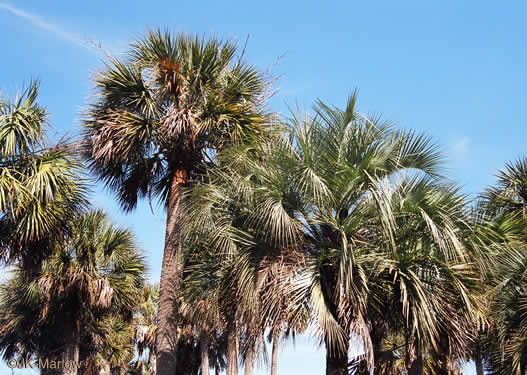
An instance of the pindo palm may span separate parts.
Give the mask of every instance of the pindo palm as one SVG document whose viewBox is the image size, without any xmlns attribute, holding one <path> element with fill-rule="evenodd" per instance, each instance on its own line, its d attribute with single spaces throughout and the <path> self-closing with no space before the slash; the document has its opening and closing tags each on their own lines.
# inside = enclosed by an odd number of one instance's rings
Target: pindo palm
<svg viewBox="0 0 527 375">
<path fill-rule="evenodd" d="M 188 186 L 203 162 L 209 162 L 213 159 L 215 151 L 229 144 L 238 143 L 263 134 L 265 121 L 264 104 L 269 85 L 265 75 L 243 61 L 243 55 L 235 44 L 217 39 L 180 34 L 176 35 L 158 30 L 148 32 L 145 37 L 132 45 L 126 59 L 122 60 L 111 58 L 104 70 L 95 76 L 96 96 L 84 119 L 85 152 L 93 171 L 116 195 L 123 208 L 128 211 L 134 209 L 139 198 L 159 198 L 167 207 L 167 219 L 165 245 L 160 286 L 159 327 L 157 342 L 158 374 L 174 374 L 176 358 L 175 338 L 177 322 L 174 317 L 173 294 L 179 289 L 183 265 L 181 258 L 182 252 L 180 204 L 184 187 Z"/>
</svg>

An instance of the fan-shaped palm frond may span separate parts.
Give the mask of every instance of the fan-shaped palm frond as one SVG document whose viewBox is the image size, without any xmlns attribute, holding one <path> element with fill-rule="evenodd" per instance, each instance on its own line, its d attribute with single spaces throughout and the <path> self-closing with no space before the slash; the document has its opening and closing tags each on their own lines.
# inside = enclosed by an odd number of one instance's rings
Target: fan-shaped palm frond
<svg viewBox="0 0 527 375">
<path fill-rule="evenodd" d="M 143 285 L 145 269 L 144 259 L 137 248 L 131 231 L 111 225 L 102 211 L 93 211 L 74 218 L 72 223 L 73 233 L 62 241 L 53 243 L 53 252 L 43 263 L 41 273 L 28 273 L 24 268 L 16 268 L 13 275 L 2 288 L 1 300 L 2 322 L 0 332 L 0 349 L 3 353 L 4 358 L 37 356 L 73 360 L 83 359 L 94 371 L 107 364 L 113 367 L 126 367 L 133 355 L 133 335 L 130 326 Z"/>
<path fill-rule="evenodd" d="M 86 188 L 83 182 L 80 162 L 73 145 L 65 140 L 50 145 L 46 141 L 47 111 L 37 103 L 39 83 L 33 80 L 22 93 L 13 100 L 0 97 L 0 257 L 10 263 L 22 259 L 26 268 L 38 269 L 43 258 L 50 252 L 49 241 L 66 234 L 71 229 L 68 218 L 86 206 L 85 196 Z"/>
</svg>

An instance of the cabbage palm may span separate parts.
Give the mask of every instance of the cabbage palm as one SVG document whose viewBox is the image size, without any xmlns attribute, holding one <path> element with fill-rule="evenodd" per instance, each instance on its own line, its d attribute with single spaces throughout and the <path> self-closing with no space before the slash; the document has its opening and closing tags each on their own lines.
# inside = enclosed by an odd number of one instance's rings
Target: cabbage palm
<svg viewBox="0 0 527 375">
<path fill-rule="evenodd" d="M 195 252 L 188 268 L 184 283 L 183 304 L 185 313 L 192 322 L 201 343 L 208 348 L 216 341 L 220 340 L 225 342 L 224 353 L 226 357 L 226 374 L 231 375 L 237 375 L 238 369 L 240 339 L 242 330 L 240 296 L 237 291 L 239 287 L 235 263 L 233 257 L 222 257 L 202 246 L 200 252 Z M 208 361 L 209 351 L 203 347 L 201 351 L 202 358 Z M 203 363 L 202 373 L 206 373 L 205 363 Z"/>
<path fill-rule="evenodd" d="M 413 170 L 434 177 L 439 175 L 441 158 L 436 146 L 426 137 L 405 131 L 398 131 L 378 118 L 361 116 L 355 109 L 356 95 L 352 95 L 344 110 L 328 106 L 319 101 L 314 107 L 315 117 L 293 116 L 282 136 L 271 139 L 261 145 L 229 150 L 220 157 L 225 169 L 216 169 L 210 172 L 211 183 L 196 189 L 193 211 L 187 218 L 197 227 L 205 228 L 213 234 L 213 245 L 224 253 L 234 252 L 237 247 L 247 248 L 261 243 L 265 249 L 274 249 L 279 252 L 294 248 L 305 254 L 308 260 L 297 271 L 297 276 L 292 284 L 297 290 L 296 301 L 306 300 L 312 313 L 314 327 L 327 349 L 327 374 L 346 374 L 348 365 L 348 351 L 350 335 L 354 333 L 362 337 L 369 349 L 369 338 L 366 313 L 368 290 L 368 271 L 373 257 L 366 250 L 378 233 L 384 233 L 393 245 L 393 215 L 381 191 L 385 183 L 406 171 Z"/>
<path fill-rule="evenodd" d="M 25 269 L 38 271 L 43 258 L 51 251 L 49 244 L 52 240 L 64 235 L 71 229 L 69 217 L 81 209 L 86 203 L 84 198 L 85 188 L 82 183 L 79 160 L 71 144 L 63 140 L 53 144 L 47 140 L 46 133 L 49 128 L 47 111 L 37 103 L 39 85 L 38 81 L 31 81 L 23 91 L 15 98 L 0 97 L 0 260 L 10 263 L 21 261 Z"/>
<path fill-rule="evenodd" d="M 527 322 L 526 318 L 527 304 L 527 284 L 526 280 L 527 270 L 527 250 L 524 245 L 518 245 L 503 252 L 496 257 L 494 265 L 495 278 L 491 301 L 489 317 L 491 324 L 484 346 L 487 362 L 487 372 L 491 374 L 502 375 L 506 374 L 521 375 L 525 374 L 527 370 Z"/>
<path fill-rule="evenodd" d="M 482 338 L 481 347 L 487 372 L 493 374 L 524 374 L 527 369 L 527 326 L 524 313 L 527 285 L 525 281 L 526 269 L 526 245 L 527 165 L 527 159 L 523 158 L 513 163 L 508 163 L 504 170 L 500 171 L 496 185 L 483 192 L 480 207 L 480 226 L 489 238 L 486 249 L 485 259 L 487 264 L 486 274 L 488 283 L 492 288 L 488 293 L 489 305 L 488 319 L 489 325 Z"/>
<path fill-rule="evenodd" d="M 390 187 L 384 199 L 394 217 L 393 244 L 386 237 L 373 244 L 377 249 L 370 250 L 375 257 L 369 271 L 368 322 L 376 374 L 390 374 L 394 365 L 400 364 L 398 353 L 406 353 L 405 362 L 409 372 L 416 373 L 454 374 L 460 361 L 466 360 L 473 342 L 480 310 L 480 302 L 477 296 L 481 294 L 478 274 L 463 243 L 463 237 L 469 229 L 469 218 L 465 208 L 465 201 L 455 187 L 421 178 L 404 179 Z M 425 356 L 433 360 L 426 364 Z"/>
<path fill-rule="evenodd" d="M 173 374 L 176 364 L 176 309 L 172 302 L 181 282 L 183 268 L 180 207 L 183 189 L 187 187 L 205 162 L 210 162 L 216 151 L 228 144 L 238 143 L 263 133 L 265 118 L 263 107 L 267 86 L 264 75 L 245 62 L 237 46 L 230 42 L 181 34 L 175 36 L 168 32 L 152 31 L 132 45 L 126 60 L 111 59 L 103 72 L 97 74 L 95 81 L 97 93 L 84 121 L 85 151 L 93 171 L 114 193 L 124 209 L 128 211 L 134 209 L 139 198 L 158 198 L 167 208 L 167 222 L 160 288 L 159 327 L 156 344 L 159 375 Z"/>
<path fill-rule="evenodd" d="M 13 277 L 2 286 L 1 299 L 0 349 L 5 359 L 16 357 L 23 358 L 37 357 L 78 361 L 85 361 L 84 373 L 90 373 L 106 365 L 125 368 L 133 355 L 133 337 L 130 324 L 143 284 L 145 269 L 144 261 L 136 246 L 134 238 L 130 231 L 112 225 L 101 211 L 93 211 L 73 219 L 74 232 L 65 240 L 54 244 L 52 253 L 43 263 L 40 274 L 29 273 L 22 268 L 16 268 Z M 63 373 L 75 374 L 77 369 L 71 368 Z"/>
<path fill-rule="evenodd" d="M 149 374 L 156 374 L 156 368 L 155 345 L 155 340 L 157 329 L 157 315 L 159 295 L 159 289 L 158 285 L 148 285 L 143 288 L 142 297 L 135 311 L 135 342 L 138 358 L 135 368 L 139 368 L 143 367 L 142 357 L 147 355 L 146 362 L 146 367 Z"/>
<path fill-rule="evenodd" d="M 522 158 L 513 163 L 508 163 L 505 167 L 497 176 L 498 180 L 496 186 L 488 188 L 483 194 L 483 208 L 486 208 L 486 214 L 492 214 L 494 217 L 499 216 L 513 217 L 524 220 L 527 218 L 527 158 Z"/>
</svg>

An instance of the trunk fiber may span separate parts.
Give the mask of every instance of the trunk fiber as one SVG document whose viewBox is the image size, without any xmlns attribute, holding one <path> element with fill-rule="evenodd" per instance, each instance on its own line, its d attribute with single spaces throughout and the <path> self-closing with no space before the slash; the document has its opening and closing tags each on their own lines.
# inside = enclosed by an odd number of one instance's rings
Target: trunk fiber
<svg viewBox="0 0 527 375">
<path fill-rule="evenodd" d="M 177 344 L 178 337 L 177 332 L 177 307 L 175 303 L 176 298 L 181 282 L 183 267 L 182 245 L 180 238 L 181 224 L 180 215 L 180 210 L 183 188 L 188 182 L 188 173 L 184 170 L 176 170 L 176 172 L 172 179 L 168 200 L 167 211 L 167 217 L 165 241 L 165 247 L 163 256 L 160 286 L 158 321 L 158 328 L 156 342 L 156 359 L 157 375 L 173 375 L 176 373 Z"/>
</svg>

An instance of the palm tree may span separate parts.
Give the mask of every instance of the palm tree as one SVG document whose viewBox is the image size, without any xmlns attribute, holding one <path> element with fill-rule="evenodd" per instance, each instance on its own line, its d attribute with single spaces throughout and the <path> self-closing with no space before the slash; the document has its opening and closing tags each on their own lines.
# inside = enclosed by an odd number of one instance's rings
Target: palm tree
<svg viewBox="0 0 527 375">
<path fill-rule="evenodd" d="M 527 158 L 522 158 L 513 163 L 507 163 L 504 170 L 500 171 L 497 176 L 498 180 L 495 187 L 489 187 L 482 195 L 482 207 L 487 215 L 491 215 L 495 217 L 513 217 L 522 220 L 527 219 L 527 213 L 526 209 L 527 201 Z"/>
<path fill-rule="evenodd" d="M 143 367 L 141 357 L 147 354 L 146 368 L 150 374 L 156 374 L 155 338 L 157 330 L 157 315 L 159 296 L 159 289 L 158 285 L 148 285 L 143 288 L 142 298 L 135 312 L 135 343 L 138 357 L 139 357 L 135 367 Z"/>
<path fill-rule="evenodd" d="M 376 374 L 389 374 L 394 370 L 392 366 L 399 364 L 397 353 L 405 349 L 406 368 L 413 373 L 423 373 L 427 367 L 430 373 L 453 374 L 459 361 L 465 360 L 473 342 L 481 304 L 477 296 L 481 295 L 477 269 L 473 264 L 462 240 L 470 225 L 463 196 L 459 196 L 455 187 L 421 178 L 403 179 L 404 180 L 389 189 L 389 194 L 382 200 L 387 201 L 394 218 L 393 232 L 393 243 L 387 238 L 381 239 L 372 254 L 376 256 L 369 272 L 368 321 Z M 384 345 L 395 339 L 395 345 Z M 428 364 L 426 358 L 432 359 Z"/>
<path fill-rule="evenodd" d="M 144 279 L 145 265 L 130 231 L 111 225 L 102 211 L 93 211 L 72 219 L 74 231 L 65 241 L 55 243 L 51 254 L 43 263 L 40 274 L 29 273 L 23 268 L 17 267 L 12 278 L 1 289 L 0 348 L 5 359 L 14 357 L 25 358 L 37 357 L 78 362 L 83 361 L 83 373 L 94 373 L 108 364 L 113 367 L 125 368 L 133 355 L 133 331 L 129 328 Z M 77 367 L 63 368 L 63 374 L 77 374 Z"/>
<path fill-rule="evenodd" d="M 489 374 L 524 374 L 527 368 L 527 351 L 524 346 L 527 344 L 526 323 L 523 312 L 527 286 L 524 279 L 527 265 L 525 255 L 526 231 L 527 179 L 527 159 L 523 158 L 513 163 L 508 163 L 504 170 L 500 171 L 496 185 L 485 190 L 477 207 L 478 219 L 477 224 L 484 240 L 480 257 L 483 261 L 482 267 L 486 283 L 490 288 L 487 294 L 489 307 L 488 312 L 488 325 L 481 335 L 477 355 L 482 360 L 479 366 L 482 374 L 484 366 Z"/>
<path fill-rule="evenodd" d="M 282 136 L 270 139 L 261 145 L 242 147 L 223 153 L 219 160 L 223 167 L 209 172 L 210 184 L 195 189 L 192 210 L 187 216 L 189 221 L 211 233 L 213 246 L 228 254 L 239 248 L 253 247 L 283 251 L 296 248 L 307 256 L 306 265 L 297 269 L 298 279 L 292 285 L 297 286 L 296 299 L 307 298 L 319 337 L 327 349 L 327 374 L 347 374 L 350 335 L 354 333 L 363 338 L 368 350 L 370 346 L 366 312 L 368 291 L 367 270 L 372 261 L 367 251 L 378 233 L 387 233 L 384 237 L 393 240 L 390 229 L 395 219 L 382 193 L 384 184 L 405 171 L 411 170 L 434 177 L 439 175 L 441 158 L 435 145 L 426 137 L 405 131 L 397 131 L 379 119 L 361 116 L 355 109 L 356 94 L 349 98 L 345 111 L 319 102 L 314 106 L 315 116 L 304 118 L 295 115 Z"/>
<path fill-rule="evenodd" d="M 215 252 L 210 251 L 203 240 L 198 251 L 194 251 L 186 271 L 181 304 L 185 314 L 192 323 L 197 333 L 197 337 L 202 345 L 201 358 L 207 361 L 202 363 L 202 373 L 207 373 L 205 367 L 210 354 L 210 344 L 215 341 L 224 341 L 223 352 L 226 358 L 226 374 L 231 375 L 238 375 L 238 366 L 240 341 L 242 327 L 240 299 L 237 292 L 238 282 L 235 262 L 233 258 L 220 260 Z"/>
<path fill-rule="evenodd" d="M 157 30 L 149 33 L 133 45 L 126 61 L 111 59 L 105 69 L 96 76 L 97 96 L 84 121 L 85 151 L 93 171 L 116 195 L 123 208 L 128 211 L 134 209 L 140 197 L 157 197 L 167 208 L 167 222 L 160 288 L 159 327 L 156 346 L 159 375 L 173 375 L 176 364 L 177 321 L 172 301 L 179 288 L 182 276 L 182 251 L 180 206 L 184 187 L 188 187 L 204 162 L 210 162 L 216 151 L 229 144 L 237 143 L 262 134 L 266 118 L 263 107 L 268 85 L 264 76 L 245 62 L 236 45 L 230 42 L 181 34 L 175 35 Z"/>
<path fill-rule="evenodd" d="M 37 103 L 39 87 L 38 81 L 33 81 L 14 99 L 0 97 L 0 260 L 10 263 L 21 261 L 26 270 L 39 271 L 43 258 L 51 252 L 50 242 L 71 230 L 69 218 L 87 204 L 84 195 L 86 191 L 80 170 L 81 165 L 71 145 L 65 139 L 51 145 L 46 139 L 46 133 L 48 129 L 48 115 L 45 109 Z"/>
<path fill-rule="evenodd" d="M 483 351 L 486 355 L 488 373 L 498 375 L 511 374 L 516 375 L 525 374 L 527 370 L 527 322 L 526 318 L 527 304 L 527 285 L 525 278 L 527 271 L 527 250 L 525 246 L 517 244 L 514 248 L 510 248 L 496 256 L 494 267 L 495 278 L 493 283 L 494 287 L 491 292 L 491 301 L 489 317 L 491 325 L 483 344 Z"/>
<path fill-rule="evenodd" d="M 219 304 L 219 297 L 220 289 L 218 285 L 218 274 L 217 259 L 212 259 L 204 248 L 199 251 L 194 250 L 190 263 L 186 268 L 181 294 L 180 306 L 182 315 L 191 321 L 198 339 L 201 361 L 200 375 L 208 375 L 212 364 L 210 360 L 211 343 L 215 341 L 216 333 L 223 330 L 224 323 L 222 313 Z"/>
<path fill-rule="evenodd" d="M 290 293 L 291 285 L 295 282 L 296 272 L 305 261 L 304 255 L 300 252 L 289 249 L 278 254 L 271 253 L 263 258 L 258 266 L 258 273 L 256 279 L 256 291 L 258 295 L 258 310 L 254 313 L 260 321 L 260 332 L 268 331 L 268 340 L 272 342 L 271 359 L 271 375 L 278 375 L 278 362 L 280 342 L 299 333 L 303 333 L 307 328 L 309 317 L 309 312 L 305 301 L 295 300 L 295 296 Z"/>
</svg>

